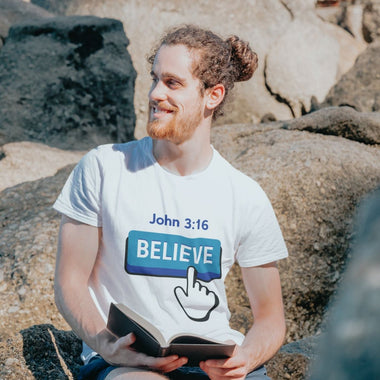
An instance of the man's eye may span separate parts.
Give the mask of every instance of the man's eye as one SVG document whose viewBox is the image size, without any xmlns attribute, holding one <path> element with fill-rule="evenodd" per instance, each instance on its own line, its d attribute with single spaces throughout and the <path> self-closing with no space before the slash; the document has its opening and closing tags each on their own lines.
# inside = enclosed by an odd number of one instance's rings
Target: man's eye
<svg viewBox="0 0 380 380">
<path fill-rule="evenodd" d="M 167 85 L 172 88 L 177 87 L 179 87 L 180 83 L 177 81 L 173 79 L 169 79 L 168 81 L 167 79 Z"/>
</svg>

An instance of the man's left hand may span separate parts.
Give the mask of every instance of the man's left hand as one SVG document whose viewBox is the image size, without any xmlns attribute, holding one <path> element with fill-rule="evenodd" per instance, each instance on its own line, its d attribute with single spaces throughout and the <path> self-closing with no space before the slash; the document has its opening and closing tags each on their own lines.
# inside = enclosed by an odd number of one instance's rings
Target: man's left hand
<svg viewBox="0 0 380 380">
<path fill-rule="evenodd" d="M 211 359 L 200 363 L 200 368 L 205 371 L 211 380 L 219 380 L 228 379 L 243 380 L 246 376 L 251 370 L 249 367 L 249 356 L 246 350 L 238 345 L 233 356 L 227 359 Z"/>
</svg>

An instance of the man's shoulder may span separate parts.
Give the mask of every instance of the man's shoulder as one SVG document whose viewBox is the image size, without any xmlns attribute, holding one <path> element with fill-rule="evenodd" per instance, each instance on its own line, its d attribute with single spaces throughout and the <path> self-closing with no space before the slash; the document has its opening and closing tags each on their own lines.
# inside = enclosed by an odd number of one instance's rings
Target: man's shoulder
<svg viewBox="0 0 380 380">
<path fill-rule="evenodd" d="M 89 157 L 103 159 L 112 158 L 116 156 L 122 156 L 138 154 L 142 154 L 147 151 L 151 145 L 151 142 L 149 138 L 145 137 L 145 138 L 138 140 L 134 140 L 123 143 L 112 143 L 100 145 L 90 151 L 85 155 Z"/>
</svg>

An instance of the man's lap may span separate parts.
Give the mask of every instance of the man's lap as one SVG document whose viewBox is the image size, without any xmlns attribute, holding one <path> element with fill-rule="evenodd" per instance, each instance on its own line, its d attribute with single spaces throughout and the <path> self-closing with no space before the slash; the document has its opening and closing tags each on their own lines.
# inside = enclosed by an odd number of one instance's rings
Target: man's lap
<svg viewBox="0 0 380 380">
<path fill-rule="evenodd" d="M 108 364 L 104 359 L 99 356 L 95 356 L 97 357 L 92 358 L 89 363 L 85 365 L 80 369 L 79 380 L 104 380 L 110 372 L 117 368 L 113 366 Z M 171 380 L 205 380 L 209 379 L 205 372 L 204 372 L 198 367 L 182 367 L 166 375 Z M 261 367 L 247 375 L 246 379 L 259 380 L 271 380 L 267 376 L 265 367 Z"/>
</svg>

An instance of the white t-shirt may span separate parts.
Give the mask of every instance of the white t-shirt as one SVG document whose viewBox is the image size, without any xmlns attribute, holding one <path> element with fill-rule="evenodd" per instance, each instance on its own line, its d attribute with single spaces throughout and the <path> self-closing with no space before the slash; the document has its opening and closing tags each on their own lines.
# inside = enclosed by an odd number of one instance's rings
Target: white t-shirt
<svg viewBox="0 0 380 380">
<path fill-rule="evenodd" d="M 268 198 L 256 182 L 234 168 L 214 149 L 211 162 L 206 169 L 193 175 L 179 176 L 169 172 L 159 165 L 152 154 L 152 139 L 147 137 L 141 140 L 122 144 L 103 145 L 86 154 L 72 172 L 54 206 L 56 210 L 75 220 L 94 226 L 102 227 L 102 238 L 96 263 L 90 278 L 89 289 L 93 299 L 102 317 L 106 320 L 111 302 L 124 303 L 157 326 L 167 338 L 179 332 L 191 332 L 222 340 L 232 339 L 241 345 L 244 336 L 228 326 L 230 316 L 224 286 L 225 277 L 235 260 L 243 267 L 255 266 L 286 258 L 287 250 L 278 223 Z M 86 361 L 94 354 L 85 346 L 82 358 Z"/>
</svg>

